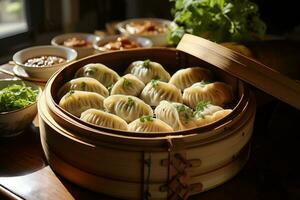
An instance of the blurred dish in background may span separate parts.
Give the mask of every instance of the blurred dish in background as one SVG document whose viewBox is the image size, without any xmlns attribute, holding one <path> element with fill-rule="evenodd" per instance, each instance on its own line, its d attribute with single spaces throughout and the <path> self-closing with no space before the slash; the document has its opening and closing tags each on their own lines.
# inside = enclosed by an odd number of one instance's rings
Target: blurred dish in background
<svg viewBox="0 0 300 200">
<path fill-rule="evenodd" d="M 75 37 L 71 37 L 73 38 L 69 38 L 65 40 L 62 44 L 63 45 L 67 47 L 90 47 L 92 46 L 90 42 L 84 39 L 82 39 Z"/>
<path fill-rule="evenodd" d="M 168 28 L 171 22 L 171 21 L 163 19 L 153 18 L 138 18 L 134 19 L 129 19 L 116 24 L 116 27 L 119 32 L 125 35 L 133 35 L 145 37 L 149 39 L 153 42 L 153 46 L 167 46 L 167 42 Z"/>
<path fill-rule="evenodd" d="M 54 73 L 67 64 L 77 59 L 77 52 L 70 48 L 59 46 L 54 46 L 46 45 L 44 46 L 37 46 L 28 48 L 21 50 L 14 54 L 13 60 L 18 67 L 23 69 L 27 73 L 19 73 L 21 69 L 14 68 L 14 73 L 18 73 L 15 75 L 22 77 L 22 75 L 26 74 L 30 77 L 36 80 L 46 82 Z"/>
<path fill-rule="evenodd" d="M 68 33 L 66 34 L 58 35 L 51 40 L 51 44 L 55 46 L 63 46 L 71 48 L 77 51 L 78 55 L 78 58 L 82 58 L 91 55 L 95 53 L 93 46 L 93 44 L 100 40 L 100 37 L 96 35 L 87 33 Z"/>
<path fill-rule="evenodd" d="M 134 21 L 128 24 L 126 24 L 126 30 L 131 34 L 137 34 L 152 35 L 164 33 L 167 31 L 167 27 L 162 24 L 158 22 L 149 20 L 146 20 L 142 22 L 142 23 Z"/>
<path fill-rule="evenodd" d="M 120 50 L 138 48 L 145 48 L 152 47 L 152 41 L 149 39 L 143 37 L 133 36 L 126 36 L 118 35 L 115 35 L 111 36 L 107 36 L 95 43 L 94 42 L 94 47 L 97 51 L 101 52 L 106 51 Z"/>
<path fill-rule="evenodd" d="M 25 66 L 34 67 L 39 67 L 52 66 L 58 64 L 60 64 L 66 62 L 66 59 L 58 56 L 38 56 L 40 57 L 36 57 L 28 59 L 24 64 Z"/>
</svg>

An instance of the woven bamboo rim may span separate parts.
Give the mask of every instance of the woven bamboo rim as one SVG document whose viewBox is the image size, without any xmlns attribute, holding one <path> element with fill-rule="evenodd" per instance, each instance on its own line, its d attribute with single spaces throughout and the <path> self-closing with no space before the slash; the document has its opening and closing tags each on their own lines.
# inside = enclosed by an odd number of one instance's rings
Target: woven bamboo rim
<svg viewBox="0 0 300 200">
<path fill-rule="evenodd" d="M 103 141 L 109 141 L 118 144 L 125 144 L 128 148 L 128 144 L 133 144 L 138 147 L 140 142 L 143 150 L 146 146 L 153 147 L 161 147 L 165 149 L 173 142 L 177 143 L 183 140 L 185 141 L 189 141 L 198 145 L 200 140 L 204 143 L 218 139 L 223 132 L 228 129 L 232 129 L 234 124 L 238 125 L 239 120 L 247 110 L 249 100 L 253 102 L 253 97 L 250 98 L 249 89 L 239 80 L 237 84 L 240 98 L 233 110 L 229 115 L 218 121 L 208 125 L 184 131 L 178 131 L 170 133 L 140 133 L 124 131 L 106 128 L 94 128 L 96 127 L 83 122 L 77 118 L 61 109 L 53 97 L 57 89 L 57 82 L 61 82 L 60 74 L 63 74 L 66 69 L 71 67 L 75 64 L 73 63 L 67 66 L 54 75 L 48 82 L 45 90 L 46 102 L 52 118 L 68 130 L 76 130 L 76 132 L 82 134 L 70 135 L 83 141 L 94 143 L 100 139 Z M 83 64 L 87 63 L 96 62 L 98 59 L 105 60 L 111 59 L 112 55 L 117 58 L 121 55 L 149 54 L 158 51 L 158 56 L 160 52 L 176 53 L 181 59 L 187 55 L 179 53 L 175 49 L 159 48 L 151 48 L 147 49 L 135 49 L 110 53 L 104 53 L 100 55 L 96 55 L 76 61 Z M 72 69 L 74 74 L 78 67 Z M 145 147 L 145 140 L 147 144 Z M 116 140 L 117 138 L 121 140 Z"/>
</svg>

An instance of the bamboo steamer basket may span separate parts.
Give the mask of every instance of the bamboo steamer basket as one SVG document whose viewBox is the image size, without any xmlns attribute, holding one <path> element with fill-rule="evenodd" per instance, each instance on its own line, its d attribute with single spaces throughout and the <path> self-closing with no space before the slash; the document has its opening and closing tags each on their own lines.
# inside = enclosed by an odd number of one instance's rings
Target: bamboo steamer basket
<svg viewBox="0 0 300 200">
<path fill-rule="evenodd" d="M 196 37 L 197 42 L 204 40 L 204 45 L 198 43 L 196 51 L 190 52 L 197 43 L 189 44 L 190 35 L 186 35 L 176 49 L 160 48 L 138 49 L 105 53 L 91 56 L 73 63 L 56 73 L 48 82 L 44 92 L 39 101 L 38 107 L 39 111 L 41 141 L 47 160 L 54 171 L 69 180 L 85 188 L 111 196 L 126 199 L 185 199 L 192 195 L 211 189 L 225 182 L 237 174 L 246 162 L 249 154 L 249 142 L 252 132 L 255 113 L 255 98 L 244 82 L 232 75 L 232 69 L 226 68 L 228 62 L 215 63 L 215 59 L 221 56 L 215 51 L 203 51 L 203 47 L 208 47 L 207 41 Z M 236 97 L 233 104 L 233 111 L 223 119 L 205 126 L 185 131 L 179 131 L 170 133 L 136 133 L 105 128 L 97 128 L 80 120 L 59 108 L 56 94 L 60 87 L 66 82 L 72 79 L 76 71 L 85 64 L 99 62 L 104 64 L 121 74 L 132 61 L 148 59 L 161 63 L 171 74 L 184 66 L 203 66 L 212 70 L 217 79 L 225 82 L 231 85 Z M 225 48 L 219 47 L 223 50 L 238 56 L 244 57 Z M 219 45 L 209 42 L 209 44 L 218 49 Z M 185 45 L 190 47 L 187 51 Z M 239 76 L 238 70 L 235 75 Z"/>
</svg>

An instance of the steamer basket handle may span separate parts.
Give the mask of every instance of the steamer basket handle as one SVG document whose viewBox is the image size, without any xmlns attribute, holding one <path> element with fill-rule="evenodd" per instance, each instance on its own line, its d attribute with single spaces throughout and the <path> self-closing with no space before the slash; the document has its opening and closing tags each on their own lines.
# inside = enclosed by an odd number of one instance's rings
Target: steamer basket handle
<svg viewBox="0 0 300 200">
<path fill-rule="evenodd" d="M 176 49 L 194 56 L 199 58 L 227 72 L 240 79 L 289 104 L 293 106 L 298 109 L 300 109 L 300 82 L 292 79 L 276 71 L 257 61 L 244 56 L 218 44 L 196 36 L 188 34 L 185 34 L 179 43 Z"/>
</svg>

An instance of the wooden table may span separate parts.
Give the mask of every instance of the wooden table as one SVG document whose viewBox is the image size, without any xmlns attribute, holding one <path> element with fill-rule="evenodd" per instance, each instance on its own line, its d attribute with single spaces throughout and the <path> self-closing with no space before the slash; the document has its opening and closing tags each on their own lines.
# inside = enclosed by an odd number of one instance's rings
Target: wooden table
<svg viewBox="0 0 300 200">
<path fill-rule="evenodd" d="M 252 151 L 248 162 L 242 171 L 230 181 L 216 188 L 198 195 L 189 198 L 194 199 L 208 200 L 215 199 L 219 200 L 236 199 L 250 200 L 267 199 L 300 199 L 300 167 L 297 161 L 299 157 L 300 147 L 299 143 L 300 139 L 300 134 L 298 126 L 300 119 L 300 112 L 289 106 L 276 100 L 272 101 L 262 106 L 258 107 L 252 141 Z M 20 135 L 12 138 L 0 138 L 0 199 L 30 199 L 34 200 L 55 199 L 114 199 L 109 197 L 89 191 L 73 184 L 61 177 L 55 174 L 48 165 L 41 146 L 37 120 Z M 0 68 L 12 71 L 12 66 L 7 64 L 0 67 Z M 0 79 L 13 77 L 0 72 Z M 299 131 L 291 131 L 295 129 Z"/>
</svg>

